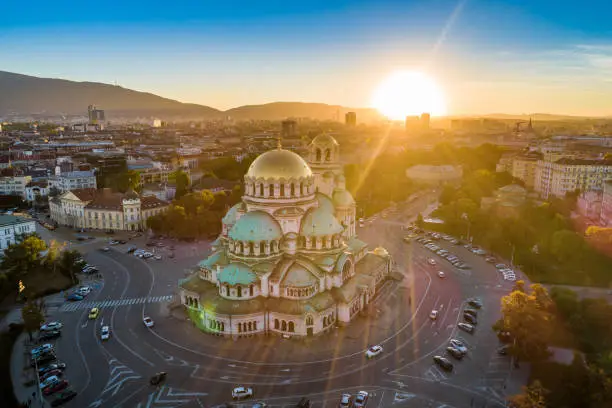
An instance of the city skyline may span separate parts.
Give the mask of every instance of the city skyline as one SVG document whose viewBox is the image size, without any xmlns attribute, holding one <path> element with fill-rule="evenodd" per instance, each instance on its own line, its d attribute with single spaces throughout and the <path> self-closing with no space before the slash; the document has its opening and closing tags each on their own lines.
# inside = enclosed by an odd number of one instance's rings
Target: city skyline
<svg viewBox="0 0 612 408">
<path fill-rule="evenodd" d="M 569 115 L 610 116 L 612 112 L 609 96 L 612 92 L 612 36 L 604 17 L 612 7 L 601 0 L 581 10 L 565 9 L 548 0 L 534 4 L 524 1 L 497 2 L 440 0 L 435 2 L 361 1 L 338 1 L 331 5 L 318 1 L 298 5 L 273 2 L 255 6 L 240 2 L 229 5 L 188 2 L 177 8 L 159 7 L 154 3 L 133 3 L 128 7 L 112 1 L 105 4 L 107 12 L 82 14 L 81 9 L 35 1 L 36 19 L 20 4 L 7 5 L 6 14 L 14 17 L 4 22 L 0 32 L 4 55 L 0 69 L 36 76 L 118 84 L 127 88 L 149 92 L 172 99 L 224 109 L 238 106 L 282 101 L 317 102 L 350 107 L 372 107 L 375 90 L 393 73 L 404 70 L 422 72 L 434 79 L 445 94 L 448 115 L 500 113 L 516 114 L 538 112 Z"/>
</svg>

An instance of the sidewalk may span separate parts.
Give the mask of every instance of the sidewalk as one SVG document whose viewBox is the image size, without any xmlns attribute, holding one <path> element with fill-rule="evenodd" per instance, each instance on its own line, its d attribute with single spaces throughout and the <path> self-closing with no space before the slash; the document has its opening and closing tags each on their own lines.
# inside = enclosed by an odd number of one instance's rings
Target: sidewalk
<svg viewBox="0 0 612 408">
<path fill-rule="evenodd" d="M 41 395 L 38 391 L 37 384 L 36 372 L 35 368 L 30 367 L 28 355 L 31 344 L 29 342 L 29 337 L 27 333 L 22 333 L 17 339 L 13 347 L 11 358 L 11 378 L 15 397 L 18 402 L 32 402 L 31 407 L 41 407 L 50 406 L 44 401 L 40 402 Z"/>
</svg>

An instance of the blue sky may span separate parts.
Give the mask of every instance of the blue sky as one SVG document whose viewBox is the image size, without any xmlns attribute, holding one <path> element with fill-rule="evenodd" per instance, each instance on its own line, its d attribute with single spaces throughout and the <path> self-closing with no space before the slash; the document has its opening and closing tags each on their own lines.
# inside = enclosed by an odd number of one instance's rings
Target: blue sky
<svg viewBox="0 0 612 408">
<path fill-rule="evenodd" d="M 493 0 L 312 1 L 139 1 L 69 2 L 34 0 L 2 4 L 4 18 L 0 21 L 0 70 L 42 76 L 113 83 L 187 102 L 199 103 L 223 109 L 241 105 L 280 101 L 312 101 L 359 107 L 369 105 L 374 88 L 389 74 L 400 69 L 422 70 L 435 78 L 445 92 L 450 114 L 503 112 L 514 113 L 545 112 L 612 116 L 612 24 L 608 23 L 612 10 L 611 1 L 591 0 L 580 3 L 568 0 L 497 1 Z"/>
</svg>

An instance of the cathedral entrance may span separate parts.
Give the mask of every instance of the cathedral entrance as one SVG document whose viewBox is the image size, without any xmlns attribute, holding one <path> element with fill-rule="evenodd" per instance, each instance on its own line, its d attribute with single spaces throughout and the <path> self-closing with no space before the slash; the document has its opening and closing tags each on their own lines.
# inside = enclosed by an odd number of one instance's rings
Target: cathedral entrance
<svg viewBox="0 0 612 408">
<path fill-rule="evenodd" d="M 307 330 L 307 336 L 313 336 L 313 329 L 312 327 L 308 327 Z"/>
</svg>

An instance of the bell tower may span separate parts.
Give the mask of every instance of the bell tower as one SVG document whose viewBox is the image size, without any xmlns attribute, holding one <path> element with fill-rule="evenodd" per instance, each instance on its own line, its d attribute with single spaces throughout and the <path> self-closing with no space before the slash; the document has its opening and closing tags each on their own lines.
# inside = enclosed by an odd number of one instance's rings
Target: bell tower
<svg viewBox="0 0 612 408">
<path fill-rule="evenodd" d="M 320 192 L 330 197 L 332 196 L 335 186 L 335 177 L 343 173 L 340 161 L 339 146 L 338 142 L 331 136 L 327 134 L 323 134 L 315 137 L 310 143 L 309 148 L 308 163 L 312 171 L 315 178 L 315 189 Z"/>
</svg>

